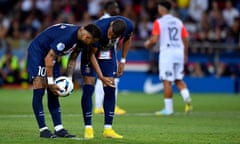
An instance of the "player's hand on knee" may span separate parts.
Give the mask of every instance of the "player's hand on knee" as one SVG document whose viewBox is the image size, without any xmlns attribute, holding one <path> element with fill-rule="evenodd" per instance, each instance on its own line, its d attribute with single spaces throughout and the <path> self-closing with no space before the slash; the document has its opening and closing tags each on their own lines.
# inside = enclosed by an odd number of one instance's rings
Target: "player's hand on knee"
<svg viewBox="0 0 240 144">
<path fill-rule="evenodd" d="M 105 77 L 104 77 L 100 80 L 102 80 L 103 84 L 111 87 L 115 87 L 114 79 Z"/>
</svg>

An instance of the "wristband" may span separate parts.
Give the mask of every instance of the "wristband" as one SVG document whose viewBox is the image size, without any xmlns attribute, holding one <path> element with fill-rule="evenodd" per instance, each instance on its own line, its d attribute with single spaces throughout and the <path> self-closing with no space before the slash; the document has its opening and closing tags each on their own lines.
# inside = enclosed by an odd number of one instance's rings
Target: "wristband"
<svg viewBox="0 0 240 144">
<path fill-rule="evenodd" d="M 54 84 L 54 80 L 53 77 L 47 77 L 48 83 L 49 84 Z"/>
<path fill-rule="evenodd" d="M 124 63 L 125 64 L 126 63 L 126 59 L 125 58 L 121 58 L 120 63 Z"/>
</svg>

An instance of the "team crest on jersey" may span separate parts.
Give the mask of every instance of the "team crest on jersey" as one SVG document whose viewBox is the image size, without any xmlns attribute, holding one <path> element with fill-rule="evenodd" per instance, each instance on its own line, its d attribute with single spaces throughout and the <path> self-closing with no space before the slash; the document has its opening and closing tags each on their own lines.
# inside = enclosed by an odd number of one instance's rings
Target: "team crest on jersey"
<svg viewBox="0 0 240 144">
<path fill-rule="evenodd" d="M 61 42 L 59 43 L 58 43 L 56 47 L 57 47 L 57 50 L 61 51 L 65 48 L 65 44 Z"/>
<path fill-rule="evenodd" d="M 85 70 L 86 73 L 90 73 L 90 71 L 91 71 L 89 66 L 87 64 Z"/>
</svg>

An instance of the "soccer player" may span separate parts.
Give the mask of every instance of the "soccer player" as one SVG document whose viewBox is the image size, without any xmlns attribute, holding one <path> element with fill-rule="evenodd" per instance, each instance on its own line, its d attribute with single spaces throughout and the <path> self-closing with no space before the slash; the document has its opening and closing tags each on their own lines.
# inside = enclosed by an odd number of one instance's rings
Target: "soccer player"
<svg viewBox="0 0 240 144">
<path fill-rule="evenodd" d="M 40 137 L 45 138 L 65 137 L 70 138 L 75 136 L 69 133 L 64 128 L 61 121 L 61 114 L 59 101 L 58 97 L 59 95 L 58 90 L 59 90 L 58 86 L 54 82 L 54 78 L 60 76 L 60 64 L 58 58 L 63 55 L 71 54 L 69 59 L 67 71 L 68 77 L 72 78 L 72 76 L 76 61 L 76 59 L 81 50 L 87 48 L 91 44 L 95 43 L 100 38 L 101 32 L 97 26 L 93 24 L 90 24 L 83 27 L 78 26 L 69 24 L 57 24 L 47 28 L 42 32 L 33 40 L 28 49 L 28 58 L 27 56 L 29 78 L 33 85 L 33 94 L 32 105 L 33 109 L 40 131 Z M 46 125 L 43 107 L 43 97 L 46 89 L 47 89 L 48 99 L 48 106 L 53 122 L 55 131 L 53 134 Z M 106 80 L 103 78 L 101 79 L 104 81 Z"/>
<path fill-rule="evenodd" d="M 160 18 L 156 19 L 153 25 L 152 34 L 151 38 L 147 40 L 144 44 L 146 48 L 152 47 L 154 45 L 159 41 L 160 42 L 159 65 L 159 78 L 163 81 L 164 89 L 164 95 L 165 99 L 164 100 L 165 108 L 155 113 L 158 115 L 170 115 L 174 113 L 173 106 L 173 102 L 172 95 L 173 97 L 172 86 L 172 82 L 174 82 L 179 90 L 182 97 L 185 103 L 185 110 L 188 114 L 192 108 L 190 94 L 188 89 L 186 85 L 183 80 L 184 75 L 183 74 L 184 66 L 184 62 L 187 62 L 188 46 L 188 33 L 184 25 L 181 20 L 169 14 L 171 8 L 171 4 L 167 1 L 163 1 L 158 4 L 158 11 L 161 16 Z"/>
<path fill-rule="evenodd" d="M 94 113 L 97 114 L 102 114 L 104 113 L 103 106 L 103 100 L 104 96 L 103 85 L 101 80 L 97 79 L 95 86 L 95 91 L 94 89 L 95 97 L 95 106 Z M 107 18 L 118 15 L 120 12 L 119 7 L 117 2 L 113 0 L 110 0 L 106 2 L 104 6 L 105 13 L 104 14 L 100 19 Z M 125 110 L 120 108 L 120 107 L 116 105 L 115 108 L 115 114 L 117 115 L 121 115 L 126 113 L 126 111 Z M 115 78 L 115 91 L 116 101 L 117 103 L 118 86 L 119 78 Z M 116 50 L 117 48 L 117 44 L 119 39 L 117 39 L 114 46 L 115 48 Z"/>
<path fill-rule="evenodd" d="M 94 91 L 94 87 L 96 78 L 96 72 L 98 76 L 104 76 L 111 79 L 113 85 L 111 86 L 103 83 L 104 95 L 103 105 L 104 111 L 104 127 L 103 136 L 109 138 L 123 138 L 123 136 L 118 134 L 112 129 L 112 125 L 114 116 L 115 101 L 115 90 L 114 81 L 115 77 L 120 77 L 123 73 L 124 67 L 126 60 L 126 58 L 131 41 L 131 37 L 133 30 L 133 25 L 131 21 L 127 18 L 120 16 L 112 16 L 112 17 L 101 19 L 96 21 L 96 25 L 100 26 L 101 32 L 101 37 L 99 41 L 93 45 L 93 47 L 89 56 L 89 52 L 85 51 L 82 52 L 81 68 L 81 72 L 83 76 L 84 85 L 83 86 L 82 100 L 81 101 L 84 121 L 85 127 L 84 138 L 89 139 L 94 138 L 94 133 L 92 125 L 92 95 Z M 121 59 L 119 64 L 117 66 L 117 60 L 116 56 L 115 47 L 114 48 L 115 43 L 118 38 L 121 38 L 123 43 Z M 91 63 L 87 60 L 90 59 Z"/>
</svg>

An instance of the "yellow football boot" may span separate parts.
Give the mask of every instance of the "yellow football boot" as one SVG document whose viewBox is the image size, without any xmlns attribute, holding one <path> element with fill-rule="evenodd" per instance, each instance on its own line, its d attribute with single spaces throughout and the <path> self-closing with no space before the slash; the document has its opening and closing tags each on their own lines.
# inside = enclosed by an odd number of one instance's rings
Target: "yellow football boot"
<svg viewBox="0 0 240 144">
<path fill-rule="evenodd" d="M 190 103 L 186 103 L 185 106 L 185 113 L 189 114 L 190 112 L 191 114 L 192 108 L 192 104 Z"/>
<path fill-rule="evenodd" d="M 90 139 L 94 138 L 94 134 L 93 129 L 92 127 L 87 127 L 86 129 L 85 127 L 84 136 L 85 139 Z"/>
<path fill-rule="evenodd" d="M 122 139 L 123 137 L 123 136 L 118 134 L 111 128 L 105 128 L 103 134 L 103 135 L 105 138 L 109 138 Z"/>
<path fill-rule="evenodd" d="M 117 106 L 115 106 L 115 111 L 113 112 L 117 115 L 122 115 L 126 113 L 126 111 Z"/>
<path fill-rule="evenodd" d="M 94 111 L 95 114 L 103 114 L 104 113 L 104 109 L 102 108 L 95 108 Z"/>
</svg>

